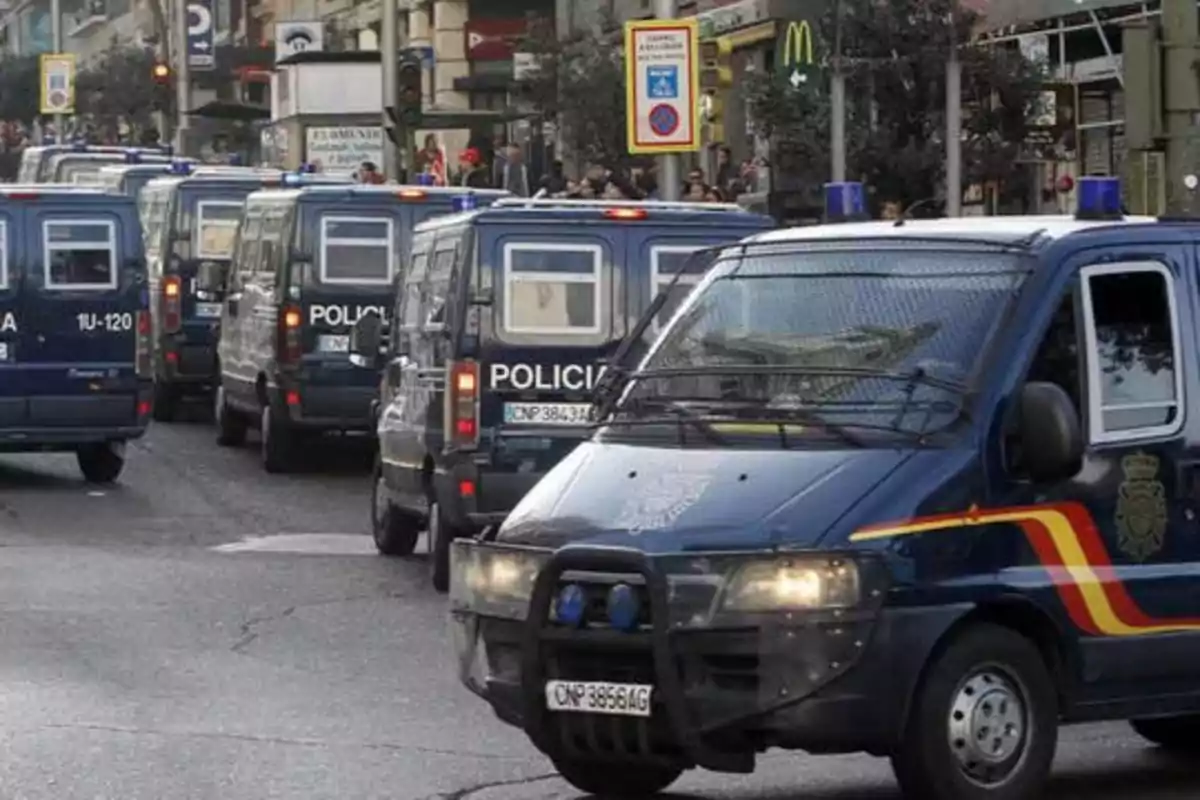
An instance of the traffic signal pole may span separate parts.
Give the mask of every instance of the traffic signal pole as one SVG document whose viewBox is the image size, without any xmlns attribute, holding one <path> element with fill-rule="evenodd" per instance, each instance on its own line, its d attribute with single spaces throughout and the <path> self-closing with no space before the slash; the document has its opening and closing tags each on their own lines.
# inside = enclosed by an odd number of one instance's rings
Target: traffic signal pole
<svg viewBox="0 0 1200 800">
<path fill-rule="evenodd" d="M 55 54 L 63 54 L 62 15 L 60 0 L 51 0 L 51 8 L 50 13 L 51 19 L 52 49 Z M 56 114 L 54 118 L 55 138 L 56 143 L 61 144 L 65 143 L 65 117 L 61 114 Z"/>
<path fill-rule="evenodd" d="M 1188 178 L 1196 175 L 1200 161 L 1200 142 L 1197 138 L 1196 116 L 1200 109 L 1200 79 L 1196 71 L 1197 54 L 1200 49 L 1200 21 L 1195 0 L 1162 0 L 1163 64 L 1166 146 L 1167 214 L 1192 217 L 1199 211 L 1196 194 Z"/>
<path fill-rule="evenodd" d="M 382 123 L 385 133 L 383 137 L 383 168 L 386 179 L 390 181 L 400 180 L 400 161 L 398 149 L 386 132 L 393 127 L 387 109 L 396 107 L 399 95 L 398 88 L 398 72 L 399 50 L 398 20 L 399 12 L 397 0 L 382 0 L 382 20 L 380 40 L 380 48 L 382 67 Z"/>
<path fill-rule="evenodd" d="M 176 83 L 176 105 L 175 152 L 181 155 L 187 155 L 189 119 L 188 114 L 190 110 L 191 100 L 190 68 L 188 46 L 188 34 L 189 16 L 187 8 L 187 0 L 177 0 L 174 4 L 174 18 L 176 23 L 174 48 L 176 53 L 175 79 Z"/>
<path fill-rule="evenodd" d="M 661 198 L 665 201 L 679 201 L 682 196 L 683 181 L 680 156 L 676 154 L 668 154 L 659 157 L 659 168 L 658 185 Z M 676 19 L 678 9 L 676 0 L 655 0 L 654 7 L 655 16 L 660 19 Z M 630 53 L 626 57 L 632 57 Z"/>
<path fill-rule="evenodd" d="M 843 55 L 843 9 L 842 0 L 837 0 L 834 11 L 834 48 L 830 86 L 831 120 L 830 130 L 831 140 L 830 144 L 832 181 L 836 183 L 846 182 L 846 107 L 845 78 L 842 61 Z"/>
</svg>

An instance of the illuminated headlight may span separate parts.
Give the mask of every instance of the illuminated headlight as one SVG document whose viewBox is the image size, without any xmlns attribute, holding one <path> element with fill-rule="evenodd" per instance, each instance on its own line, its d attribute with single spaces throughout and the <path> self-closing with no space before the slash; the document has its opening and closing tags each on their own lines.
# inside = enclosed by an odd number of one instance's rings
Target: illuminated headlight
<svg viewBox="0 0 1200 800">
<path fill-rule="evenodd" d="M 527 615 L 529 603 L 537 576 L 551 554 L 547 551 L 518 548 L 496 547 L 469 540 L 462 540 L 452 543 L 450 597 L 452 610 L 470 612 L 488 616 L 523 620 Z"/>
<path fill-rule="evenodd" d="M 854 563 L 846 561 L 832 562 L 825 560 L 807 562 L 802 559 L 783 559 L 774 561 L 745 564 L 734 573 L 726 589 L 722 603 L 722 610 L 732 612 L 764 612 L 794 609 L 819 609 L 848 608 L 858 604 L 861 596 L 858 569 Z"/>
</svg>

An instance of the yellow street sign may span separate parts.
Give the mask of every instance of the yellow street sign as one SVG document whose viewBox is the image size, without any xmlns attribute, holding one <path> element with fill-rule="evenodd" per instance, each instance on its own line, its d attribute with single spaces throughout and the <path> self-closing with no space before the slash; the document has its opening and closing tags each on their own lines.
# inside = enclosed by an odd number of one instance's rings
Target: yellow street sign
<svg viewBox="0 0 1200 800">
<path fill-rule="evenodd" d="M 39 106 L 41 114 L 50 115 L 57 114 L 70 115 L 75 113 L 75 87 L 76 65 L 75 56 L 71 54 L 42 54 L 40 57 Z"/>
</svg>

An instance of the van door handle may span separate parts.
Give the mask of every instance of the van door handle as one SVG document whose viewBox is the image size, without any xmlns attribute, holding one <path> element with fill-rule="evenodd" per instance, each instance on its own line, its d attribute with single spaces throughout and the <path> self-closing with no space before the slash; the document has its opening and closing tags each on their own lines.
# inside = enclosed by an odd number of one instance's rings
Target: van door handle
<svg viewBox="0 0 1200 800">
<path fill-rule="evenodd" d="M 233 315 L 238 315 L 240 295 L 233 295 L 226 298 L 226 302 L 229 313 Z"/>
</svg>

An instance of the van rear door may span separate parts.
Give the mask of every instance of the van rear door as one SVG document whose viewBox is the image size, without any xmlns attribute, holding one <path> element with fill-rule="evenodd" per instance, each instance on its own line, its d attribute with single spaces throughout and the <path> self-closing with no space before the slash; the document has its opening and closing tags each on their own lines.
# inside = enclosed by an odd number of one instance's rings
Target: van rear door
<svg viewBox="0 0 1200 800">
<path fill-rule="evenodd" d="M 680 225 L 669 227 L 635 227 L 630 232 L 628 241 L 627 270 L 630 277 L 628 288 L 632 303 L 636 303 L 635 316 L 639 316 L 660 292 L 671 286 L 668 299 L 647 331 L 647 337 L 653 337 L 675 312 L 711 264 L 711 259 L 699 260 L 689 258 L 696 251 L 736 242 L 757 231 L 741 228 L 732 228 L 722 231 L 718 222 L 709 227 L 696 226 L 692 228 Z M 671 287 L 672 279 L 682 270 L 679 280 Z"/>
<path fill-rule="evenodd" d="M 132 201 L 73 202 L 67 196 L 30 205 L 24 227 L 31 267 L 27 272 L 22 293 L 22 334 L 20 362 L 27 381 L 31 424 L 44 427 L 128 426 L 138 422 L 136 356 L 139 313 L 147 307 L 145 265 Z"/>
<path fill-rule="evenodd" d="M 0 428 L 23 425 L 27 420 L 27 387 L 21 371 L 17 367 L 24 343 L 22 339 L 23 325 L 20 303 L 22 280 L 22 263 L 15 248 L 24 218 L 24 209 L 21 204 L 4 202 L 0 207 Z"/>
<path fill-rule="evenodd" d="M 492 330 L 481 348 L 481 429 L 496 431 L 500 462 L 507 452 L 516 463 L 533 461 L 535 469 L 548 469 L 575 446 L 587 431 L 592 390 L 603 373 L 603 363 L 624 337 L 627 321 L 624 260 L 628 225 L 566 228 L 483 238 L 483 261 L 493 269 Z"/>
</svg>

